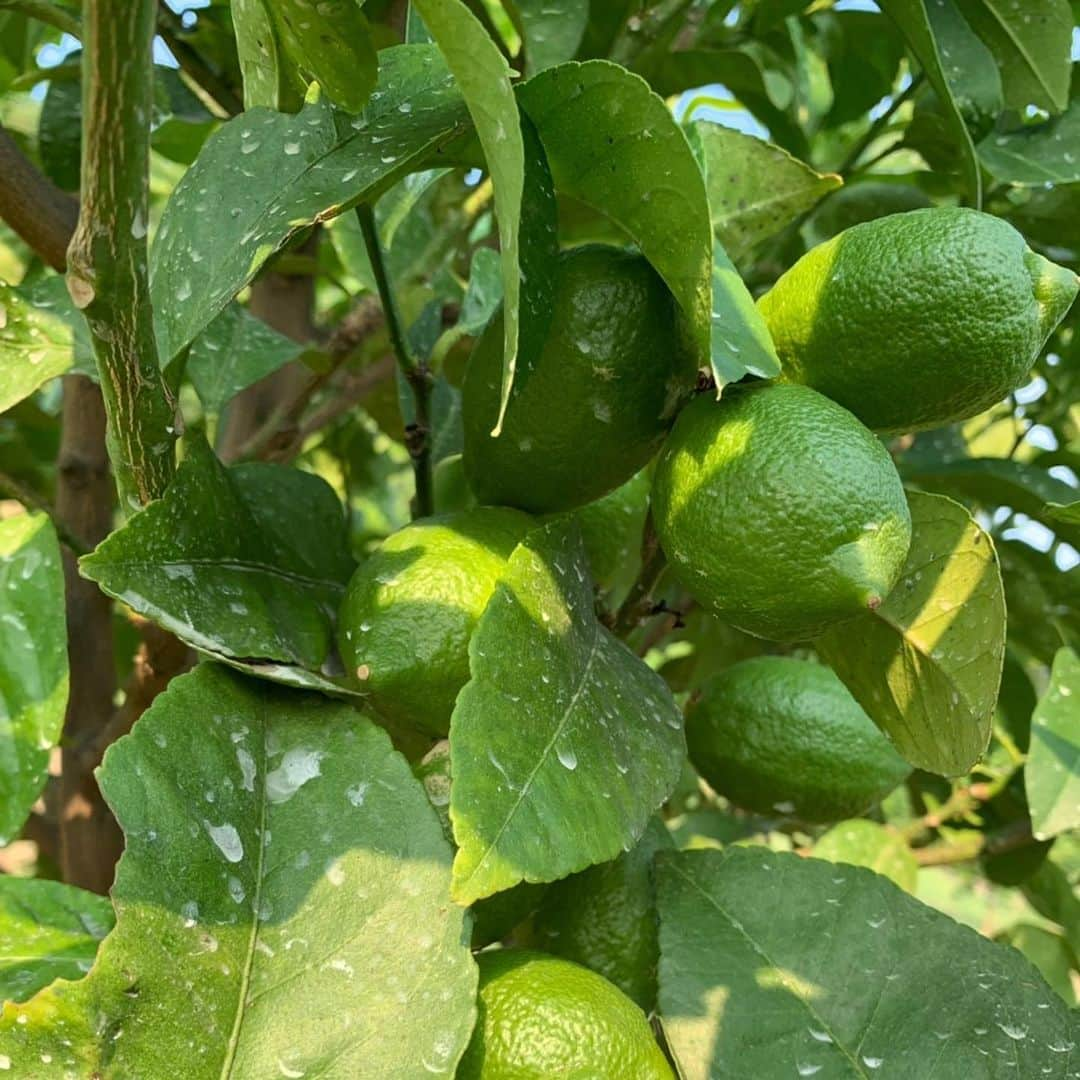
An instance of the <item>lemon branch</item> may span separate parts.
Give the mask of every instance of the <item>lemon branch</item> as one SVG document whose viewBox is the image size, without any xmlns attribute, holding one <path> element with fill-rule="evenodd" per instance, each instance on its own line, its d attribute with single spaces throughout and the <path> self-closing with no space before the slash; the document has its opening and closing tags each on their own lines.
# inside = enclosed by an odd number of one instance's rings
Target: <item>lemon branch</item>
<svg viewBox="0 0 1080 1080">
<path fill-rule="evenodd" d="M 610 627 L 617 636 L 624 637 L 633 630 L 654 611 L 653 594 L 667 565 L 666 558 L 660 546 L 651 512 L 646 519 L 642 545 L 642 564 L 637 578 L 623 603 L 610 619 Z"/>
<path fill-rule="evenodd" d="M 152 45 L 157 11 L 153 0 L 85 0 L 83 21 L 84 65 L 81 211 L 68 254 L 68 289 L 89 327 L 106 410 L 108 450 L 123 510 L 135 509 L 161 496 L 175 472 L 175 405 L 161 373 L 154 332 L 147 268 L 147 242 L 150 120 L 153 101 Z"/>
<path fill-rule="evenodd" d="M 414 469 L 416 494 L 413 517 L 429 516 L 434 511 L 431 448 L 431 410 L 432 378 L 427 362 L 415 360 L 409 349 L 392 289 L 378 235 L 372 205 L 362 204 L 357 207 L 357 214 L 375 279 L 391 343 L 402 373 L 412 392 L 415 409 L 415 419 L 405 427 L 405 441 Z"/>
</svg>

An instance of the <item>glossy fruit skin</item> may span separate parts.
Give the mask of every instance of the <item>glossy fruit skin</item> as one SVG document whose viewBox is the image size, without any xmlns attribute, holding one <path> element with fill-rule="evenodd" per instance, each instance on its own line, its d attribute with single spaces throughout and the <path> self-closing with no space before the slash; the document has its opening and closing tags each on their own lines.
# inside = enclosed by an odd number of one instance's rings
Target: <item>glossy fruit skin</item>
<svg viewBox="0 0 1080 1080">
<path fill-rule="evenodd" d="M 586 245 L 561 254 L 552 319 L 546 342 L 532 370 L 519 369 L 500 436 L 490 436 L 497 420 L 502 372 L 503 332 L 501 314 L 495 317 L 478 340 L 467 367 L 463 387 L 464 463 L 469 484 L 481 503 L 513 506 L 539 514 L 571 509 L 599 498 L 628 480 L 655 454 L 677 411 L 696 383 L 697 363 L 676 302 L 662 279 L 641 255 L 605 245 Z"/>
<path fill-rule="evenodd" d="M 436 736 L 447 733 L 456 696 L 469 677 L 468 641 L 515 547 L 534 523 L 528 516 L 510 509 L 483 508 L 419 520 L 393 534 L 357 569 L 349 583 L 339 616 L 338 633 L 339 649 L 348 673 L 370 694 L 372 707 L 389 721 L 407 723 Z"/>
<path fill-rule="evenodd" d="M 759 303 L 783 365 L 782 380 L 811 386 L 849 409 L 868 426 L 880 432 L 918 431 L 969 418 L 999 401 L 1024 380 L 1049 335 L 1065 315 L 1077 293 L 1077 276 L 1030 250 L 1021 234 L 1002 219 L 964 208 L 930 208 L 892 215 L 854 226 L 811 250 L 783 275 Z"/>
<path fill-rule="evenodd" d="M 900 479 L 884 446 L 845 409 L 805 386 L 760 384 L 726 391 L 720 403 L 703 394 L 682 412 L 656 465 L 652 491 L 653 516 L 661 544 L 678 579 L 708 611 L 741 630 L 772 640 L 810 640 L 832 625 L 878 606 L 899 578 L 910 545 L 911 520 Z"/>
<path fill-rule="evenodd" d="M 457 1080 L 627 1080 L 673 1080 L 674 1074 L 654 1039 L 645 1014 L 608 981 L 578 965 L 540 953 L 518 950 L 501 950 L 481 953 L 476 959 L 480 969 L 479 1014 L 474 1034 L 456 1073 Z"/>
<path fill-rule="evenodd" d="M 614 860 L 600 864 L 550 885 L 530 924 L 526 942 L 546 952 L 579 963 L 609 980 L 644 1010 L 651 1011 L 657 999 L 658 927 L 652 866 L 655 853 L 675 846 L 661 818 L 652 818 L 637 845 Z"/>
<path fill-rule="evenodd" d="M 785 657 L 765 656 L 739 662 L 710 680 L 687 714 L 687 737 L 690 760 L 713 789 L 741 807 L 768 815 L 780 813 L 811 823 L 834 822 L 859 815 L 901 783 L 911 770 L 830 669 L 814 662 Z"/>
</svg>

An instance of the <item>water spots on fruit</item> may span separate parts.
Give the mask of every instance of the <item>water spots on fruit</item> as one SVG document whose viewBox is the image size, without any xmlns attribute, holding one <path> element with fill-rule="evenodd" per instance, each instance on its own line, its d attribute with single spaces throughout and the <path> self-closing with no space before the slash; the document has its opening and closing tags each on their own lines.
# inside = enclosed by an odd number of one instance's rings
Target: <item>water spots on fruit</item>
<svg viewBox="0 0 1080 1080">
<path fill-rule="evenodd" d="M 339 887 L 345 882 L 345 871 L 338 859 L 328 865 L 325 874 L 327 880 L 332 886 Z"/>
<path fill-rule="evenodd" d="M 367 791 L 370 785 L 365 782 L 361 782 L 349 787 L 346 791 L 346 797 L 352 806 L 358 808 L 363 807 Z"/>
</svg>

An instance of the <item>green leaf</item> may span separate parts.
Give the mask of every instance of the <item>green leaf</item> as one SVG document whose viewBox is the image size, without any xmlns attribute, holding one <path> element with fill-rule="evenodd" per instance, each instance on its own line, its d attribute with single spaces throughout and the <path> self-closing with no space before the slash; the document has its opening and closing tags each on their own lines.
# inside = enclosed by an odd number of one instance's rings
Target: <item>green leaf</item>
<svg viewBox="0 0 1080 1080">
<path fill-rule="evenodd" d="M 821 174 L 775 145 L 714 123 L 698 121 L 689 125 L 691 144 L 695 147 L 705 177 L 713 230 L 732 258 L 738 260 L 748 255 L 755 245 L 775 235 L 794 222 L 828 192 L 841 186 L 842 179 L 834 174 Z"/>
<path fill-rule="evenodd" d="M 1043 522 L 1071 544 L 1080 544 L 1080 531 L 1065 517 L 1055 513 L 1049 504 L 1071 502 L 1077 494 L 1076 488 L 1054 477 L 1038 466 L 1008 459 L 986 458 L 962 458 L 946 462 L 924 462 L 910 469 L 900 466 L 904 478 L 926 488 L 972 499 L 990 511 L 1004 505 Z"/>
<path fill-rule="evenodd" d="M 866 114 L 874 105 L 893 90 L 904 53 L 903 45 L 886 19 L 878 12 L 858 10 L 834 11 L 826 24 L 832 32 L 826 39 L 825 54 L 834 95 L 834 101 L 824 121 L 825 126 L 831 128 L 857 120 L 865 121 Z"/>
<path fill-rule="evenodd" d="M 330 219 L 363 201 L 371 201 L 408 172 L 416 171 L 469 127 L 464 105 L 433 46 L 401 46 L 381 52 L 380 84 L 363 116 L 352 120 L 337 115 L 325 101 L 310 101 L 296 117 L 255 109 L 233 119 L 208 140 L 201 154 L 173 191 L 165 210 L 152 255 L 151 280 L 161 355 L 167 364 L 200 333 L 279 248 L 312 223 Z"/>
<path fill-rule="evenodd" d="M 22 1006 L 7 1006 L 0 1022 L 0 1051 L 16 1076 L 45 1080 L 69 1076 L 201 1080 L 306 1076 L 417 1078 L 451 1076 L 473 1028 L 476 979 L 464 913 L 448 900 L 451 852 L 423 789 L 384 732 L 349 707 L 240 678 L 215 665 L 205 664 L 171 683 L 129 735 L 109 748 L 98 780 L 125 833 L 126 847 L 112 892 L 118 920 L 88 977 L 79 983 L 59 982 Z"/>
<path fill-rule="evenodd" d="M 520 100 L 541 137 L 558 193 L 573 197 L 607 216 L 627 233 L 666 282 L 687 317 L 703 366 L 709 354 L 712 250 L 708 203 L 701 173 L 686 138 L 662 100 L 641 79 L 615 64 L 600 60 L 582 63 L 567 63 L 538 74 L 519 89 Z"/>
<path fill-rule="evenodd" d="M 932 33 L 936 41 L 944 75 L 957 106 L 968 127 L 980 133 L 986 130 L 1004 109 L 1001 75 L 991 52 L 967 22 L 956 5 L 956 0 L 937 0 L 926 7 Z"/>
<path fill-rule="evenodd" d="M 36 305 L 18 288 L 0 281 L 0 412 L 5 411 L 27 397 L 49 380 L 62 374 L 71 367 L 73 356 L 73 332 L 67 322 L 53 310 Z"/>
<path fill-rule="evenodd" d="M 141 511 L 80 562 L 80 572 L 139 613 L 159 623 L 196 648 L 213 656 L 288 665 L 326 676 L 334 674 L 333 622 L 343 590 L 353 569 L 342 508 L 331 488 L 317 476 L 286 467 L 250 463 L 226 470 L 201 440 L 189 440 L 182 465 L 164 497 Z M 275 667 L 254 665 L 270 678 L 280 673 Z"/>
<path fill-rule="evenodd" d="M 301 354 L 305 348 L 279 333 L 239 305 L 233 304 L 224 309 L 192 343 L 185 369 L 208 414 L 219 414 L 227 403 L 242 390 L 275 371 Z"/>
<path fill-rule="evenodd" d="M 955 96 L 941 50 L 930 21 L 925 0 L 881 0 L 881 8 L 897 25 L 924 71 L 940 102 L 953 137 L 962 152 L 965 184 L 976 208 L 980 208 L 982 201 L 982 180 L 974 144 Z"/>
<path fill-rule="evenodd" d="M 1021 952 L 1040 972 L 1052 988 L 1068 1005 L 1076 1005 L 1076 996 L 1072 983 L 1072 972 L 1077 968 L 1077 960 L 1067 940 L 1060 934 L 1032 924 L 1019 924 L 1011 928 L 998 938 Z"/>
<path fill-rule="evenodd" d="M 1052 112 L 1062 112 L 1066 107 L 1069 97 L 1073 19 L 1068 0 L 1043 0 L 1035 5 L 1017 4 L 1008 0 L 957 0 L 965 16 L 989 47 L 1000 67 L 1006 106 L 1020 112 L 1031 104 Z"/>
<path fill-rule="evenodd" d="M 912 765 L 947 776 L 962 775 L 978 760 L 988 745 L 1005 648 L 1005 604 L 998 562 L 991 539 L 960 505 L 943 496 L 908 492 L 913 528 L 912 547 L 897 585 L 879 608 L 829 631 L 816 642 L 817 648 L 868 714 Z"/>
<path fill-rule="evenodd" d="M 1052 522 L 1080 526 L 1080 501 L 1075 501 L 1065 504 L 1050 502 L 1045 505 L 1043 512 L 1046 518 Z"/>
<path fill-rule="evenodd" d="M 245 108 L 249 110 L 260 107 L 284 111 L 294 111 L 300 104 L 299 87 L 294 65 L 288 57 L 268 4 L 268 0 L 232 0 L 230 10 L 235 32 L 237 53 L 243 82 Z"/>
<path fill-rule="evenodd" d="M 80 79 L 50 81 L 41 109 L 38 130 L 38 148 L 43 170 L 49 178 L 63 190 L 78 193 L 80 185 L 81 127 L 82 117 L 82 89 Z"/>
<path fill-rule="evenodd" d="M 903 837 L 897 832 L 872 821 L 860 818 L 841 822 L 833 826 L 816 841 L 812 850 L 813 857 L 833 862 L 865 867 L 888 878 L 901 888 L 910 893 L 915 891 L 918 874 L 918 864 Z"/>
<path fill-rule="evenodd" d="M 0 877 L 0 1001 L 23 1002 L 57 978 L 80 979 L 89 970 L 101 941 L 114 924 L 113 910 L 108 898 L 55 881 L 21 878 L 5 874 Z"/>
<path fill-rule="evenodd" d="M 525 74 L 530 77 L 540 71 L 573 58 L 582 41 L 590 16 L 590 4 L 581 0 L 512 0 L 511 8 L 516 11 L 520 23 L 525 53 Z"/>
<path fill-rule="evenodd" d="M 1026 792 L 1035 839 L 1044 840 L 1080 826 L 1080 659 L 1072 649 L 1064 648 L 1055 655 L 1049 686 L 1041 698 L 1032 716 L 1030 749 L 1024 771 Z"/>
<path fill-rule="evenodd" d="M 459 694 L 450 729 L 453 780 L 450 813 L 459 850 L 454 863 L 453 895 L 461 903 L 469 903 L 523 881 L 550 881 L 615 857 L 641 835 L 651 814 L 676 785 L 685 751 L 681 716 L 664 682 L 596 620 L 593 610 L 593 593 L 579 534 L 572 524 L 557 521 L 530 533 L 511 556 L 504 581 L 493 595 L 470 642 L 471 680 Z"/>
<path fill-rule="evenodd" d="M 297 66 L 320 84 L 332 102 L 356 114 L 363 108 L 376 84 L 378 58 L 372 43 L 370 26 L 361 11 L 360 0 L 321 0 L 314 4 L 306 0 L 268 0 L 271 16 L 279 31 L 282 44 Z"/>
<path fill-rule="evenodd" d="M 668 1043 L 685 1080 L 732 1076 L 779 1080 L 801 1075 L 823 1078 L 944 1078 L 1067 1077 L 1078 1036 L 1076 1019 L 1034 968 L 1013 949 L 992 942 L 915 900 L 879 874 L 754 847 L 731 847 L 725 850 L 661 854 L 657 861 L 660 919 L 660 1013 Z"/>
<path fill-rule="evenodd" d="M 504 297 L 504 346 L 502 387 L 497 432 L 501 426 L 517 366 L 520 310 L 521 270 L 519 263 L 519 237 L 525 176 L 525 147 L 508 62 L 482 25 L 461 0 L 412 0 L 430 34 L 438 45 L 460 89 L 476 129 L 492 181 L 496 216 L 498 221 Z"/>
<path fill-rule="evenodd" d="M 712 371 L 718 390 L 750 373 L 767 379 L 780 374 L 781 364 L 766 323 L 744 282 L 719 241 L 715 241 L 712 280 L 712 316 L 710 358 Z"/>
<path fill-rule="evenodd" d="M 1023 186 L 1040 187 L 1045 184 L 1069 184 L 1080 181 L 1080 153 L 1076 150 L 1080 141 L 1080 96 L 1069 105 L 1064 114 L 1043 124 L 1026 127 L 1009 134 L 990 134 L 979 143 L 978 150 L 983 165 L 997 180 Z"/>
<path fill-rule="evenodd" d="M 22 514 L 0 521 L 0 846 L 15 839 L 46 782 L 49 753 L 60 738 L 69 689 L 63 573 L 59 546 L 53 525 L 44 514 Z"/>
</svg>

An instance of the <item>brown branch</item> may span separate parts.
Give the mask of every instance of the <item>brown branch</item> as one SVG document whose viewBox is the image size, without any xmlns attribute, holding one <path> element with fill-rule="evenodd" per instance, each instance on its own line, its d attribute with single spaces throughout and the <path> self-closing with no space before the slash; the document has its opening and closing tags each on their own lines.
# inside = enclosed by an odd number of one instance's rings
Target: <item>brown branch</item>
<svg viewBox="0 0 1080 1080">
<path fill-rule="evenodd" d="M 0 216 L 31 248 L 49 266 L 61 272 L 66 268 L 67 247 L 78 217 L 78 203 L 35 168 L 22 152 L 10 134 L 0 127 Z"/>
</svg>

